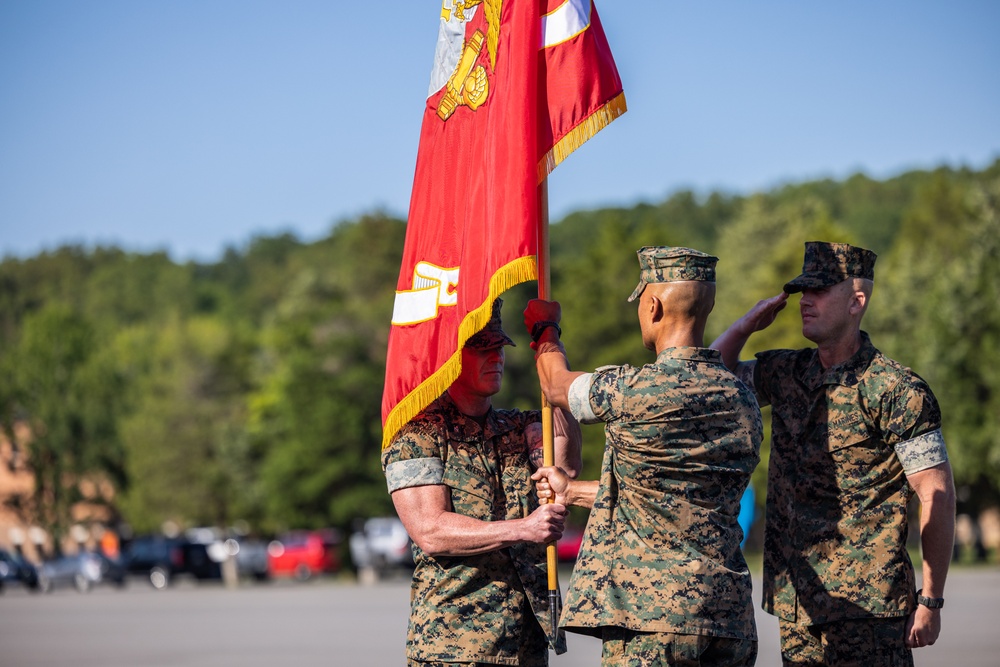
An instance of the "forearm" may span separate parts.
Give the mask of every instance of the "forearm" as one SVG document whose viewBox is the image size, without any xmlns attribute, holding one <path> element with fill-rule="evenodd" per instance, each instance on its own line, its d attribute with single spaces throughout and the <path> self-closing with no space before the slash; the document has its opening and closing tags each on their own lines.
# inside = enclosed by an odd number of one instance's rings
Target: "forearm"
<svg viewBox="0 0 1000 667">
<path fill-rule="evenodd" d="M 443 485 L 425 485 L 398 489 L 392 493 L 392 499 L 397 513 L 409 535 L 422 550 L 432 555 L 472 555 L 510 546 L 521 539 L 518 530 L 522 524 L 516 521 L 486 522 L 455 513 L 452 507 L 449 488 Z"/>
<path fill-rule="evenodd" d="M 739 322 L 732 325 L 715 340 L 709 347 L 718 350 L 722 355 L 723 362 L 730 371 L 734 371 L 739 361 L 739 355 L 749 338 L 749 334 L 743 332 L 739 326 Z"/>
<path fill-rule="evenodd" d="M 452 512 L 442 512 L 423 532 L 418 545 L 427 553 L 434 556 L 468 556 L 486 553 L 511 546 L 526 541 L 525 519 L 494 521 L 484 521 Z"/>
<path fill-rule="evenodd" d="M 944 496 L 931 503 L 924 503 L 921 509 L 920 530 L 922 553 L 922 595 L 933 598 L 944 597 L 945 582 L 953 553 L 955 523 L 954 496 L 949 497 Z"/>
<path fill-rule="evenodd" d="M 542 391 L 550 404 L 561 409 L 569 410 L 568 397 L 569 388 L 575 378 L 583 373 L 571 371 L 565 351 L 561 343 L 555 335 L 549 335 L 543 337 L 536 346 L 536 367 Z M 549 329 L 546 334 L 553 330 Z"/>
<path fill-rule="evenodd" d="M 587 508 L 589 509 L 593 507 L 599 486 L 599 480 L 574 480 L 570 481 L 565 494 L 567 505 Z"/>
<path fill-rule="evenodd" d="M 525 518 L 494 521 L 486 521 L 454 512 L 450 498 L 451 490 L 443 484 L 432 484 L 398 489 L 391 494 L 398 515 L 411 538 L 425 552 L 434 556 L 467 556 L 485 553 L 523 542 L 542 544 L 556 540 L 562 533 L 566 509 L 563 505 L 549 505 L 538 508 Z"/>
<path fill-rule="evenodd" d="M 577 476 L 582 468 L 582 434 L 579 423 L 568 411 L 553 407 L 552 413 L 553 417 L 554 445 L 554 464 L 560 467 L 572 478 Z"/>
<path fill-rule="evenodd" d="M 782 293 L 768 299 L 761 300 L 744 315 L 733 323 L 729 328 L 709 346 L 721 352 L 724 363 L 732 372 L 739 361 L 739 355 L 752 333 L 764 329 L 772 324 L 777 314 L 786 307 L 788 294 Z"/>
<path fill-rule="evenodd" d="M 950 466 L 945 463 L 940 466 L 923 471 L 910 476 L 911 483 L 916 480 L 915 488 L 921 504 L 920 517 L 920 535 L 922 551 L 922 588 L 924 596 L 933 598 L 944 597 L 944 587 L 953 552 L 955 528 L 955 490 Z"/>
</svg>

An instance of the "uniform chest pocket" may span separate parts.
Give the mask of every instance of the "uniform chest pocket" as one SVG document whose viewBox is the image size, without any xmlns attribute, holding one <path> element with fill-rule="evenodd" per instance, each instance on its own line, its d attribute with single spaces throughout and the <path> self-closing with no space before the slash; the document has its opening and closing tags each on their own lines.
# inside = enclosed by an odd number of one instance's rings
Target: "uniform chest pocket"
<svg viewBox="0 0 1000 667">
<path fill-rule="evenodd" d="M 495 488 L 494 477 L 485 469 L 468 461 L 452 456 L 445 464 L 442 483 L 450 487 L 453 510 L 457 513 L 483 520 L 492 520 L 494 513 L 494 502 Z"/>
<path fill-rule="evenodd" d="M 507 519 L 524 518 L 539 506 L 534 484 L 530 478 L 530 469 L 523 455 L 519 465 L 517 461 L 512 461 L 510 465 L 505 466 L 503 473 L 503 494 L 505 498 Z"/>
<path fill-rule="evenodd" d="M 890 451 L 880 440 L 870 433 L 863 421 L 859 419 L 852 421 L 845 421 L 831 424 L 827 434 L 827 449 L 836 471 L 838 486 L 845 489 L 860 489 L 877 483 L 888 476 L 886 453 Z"/>
</svg>

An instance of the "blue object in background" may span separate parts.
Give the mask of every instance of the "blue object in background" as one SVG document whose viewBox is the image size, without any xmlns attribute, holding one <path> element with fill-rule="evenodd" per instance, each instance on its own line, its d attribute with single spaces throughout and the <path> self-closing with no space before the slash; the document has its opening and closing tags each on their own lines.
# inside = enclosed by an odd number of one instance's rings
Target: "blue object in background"
<svg viewBox="0 0 1000 667">
<path fill-rule="evenodd" d="M 743 532 L 743 539 L 741 542 L 741 548 L 745 545 L 746 539 L 754 520 L 756 512 L 755 499 L 755 493 L 752 485 L 748 485 L 741 499 L 738 520 Z"/>
</svg>

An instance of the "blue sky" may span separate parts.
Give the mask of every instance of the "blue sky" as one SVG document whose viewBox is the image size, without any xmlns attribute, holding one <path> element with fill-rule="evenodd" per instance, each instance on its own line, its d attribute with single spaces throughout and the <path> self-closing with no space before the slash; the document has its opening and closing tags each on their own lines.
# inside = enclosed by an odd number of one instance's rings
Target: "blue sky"
<svg viewBox="0 0 1000 667">
<path fill-rule="evenodd" d="M 113 244 L 138 252 L 167 250 L 175 260 L 213 261 L 228 246 L 241 247 L 255 235 L 291 231 L 306 241 L 326 235 L 336 222 L 378 209 L 405 218 L 440 8 L 436 0 L 382 2 L 186 0 L 5 0 L 0 3 L 0 256 L 27 257 L 66 243 Z M 859 170 L 879 179 L 910 169 L 945 165 L 981 168 L 1000 156 L 1000 4 L 991 0 L 773 1 L 617 0 L 597 4 L 625 86 L 630 111 L 567 160 L 549 177 L 552 221 L 575 209 L 659 201 L 680 188 L 748 193 L 789 181 L 849 175 Z"/>
</svg>

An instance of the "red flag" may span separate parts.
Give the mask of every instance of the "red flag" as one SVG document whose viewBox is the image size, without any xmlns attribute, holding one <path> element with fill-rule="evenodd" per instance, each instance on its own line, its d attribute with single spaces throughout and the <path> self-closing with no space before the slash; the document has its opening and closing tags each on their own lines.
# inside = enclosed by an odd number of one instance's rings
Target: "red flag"
<svg viewBox="0 0 1000 667">
<path fill-rule="evenodd" d="M 445 0 L 429 94 L 423 119 L 402 262 L 390 332 L 382 410 L 384 448 L 403 425 L 446 390 L 460 373 L 460 352 L 466 340 L 488 323 L 494 299 L 515 284 L 537 279 L 538 185 L 567 155 L 626 110 L 621 82 L 595 9 L 589 0 L 548 0 L 545 15 L 541 15 L 538 0 Z"/>
</svg>

